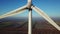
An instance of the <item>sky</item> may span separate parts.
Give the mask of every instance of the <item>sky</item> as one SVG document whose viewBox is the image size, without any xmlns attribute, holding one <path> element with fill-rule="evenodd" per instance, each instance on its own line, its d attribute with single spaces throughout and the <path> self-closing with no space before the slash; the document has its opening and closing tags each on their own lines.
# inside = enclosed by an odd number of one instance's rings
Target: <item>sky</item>
<svg viewBox="0 0 60 34">
<path fill-rule="evenodd" d="M 32 4 L 37 7 L 41 9 L 42 10 L 51 17 L 60 17 L 60 0 L 32 0 Z M 18 8 L 23 6 L 26 5 L 27 1 L 28 0 L 0 0 L 0 15 L 6 14 L 7 13 Z M 20 14 L 14 15 L 14 17 L 27 17 L 28 16 L 28 12 L 29 12 L 27 9 L 26 11 Z M 33 14 L 31 14 L 35 17 L 39 17 L 40 15 L 33 10 L 32 11 Z"/>
</svg>

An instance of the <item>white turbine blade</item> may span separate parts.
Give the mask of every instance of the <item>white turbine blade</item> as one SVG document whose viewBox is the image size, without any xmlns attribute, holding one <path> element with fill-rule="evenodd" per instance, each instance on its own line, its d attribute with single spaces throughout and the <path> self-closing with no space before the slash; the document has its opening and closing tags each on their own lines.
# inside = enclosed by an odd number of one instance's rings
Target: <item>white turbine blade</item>
<svg viewBox="0 0 60 34">
<path fill-rule="evenodd" d="M 33 11 L 34 10 L 46 20 L 57 29 L 60 31 L 60 28 L 49 16 L 40 9 L 36 7 L 32 6 Z"/>
<path fill-rule="evenodd" d="M 15 10 L 9 12 L 1 16 L 0 15 L 0 19 L 11 16 L 16 14 L 21 13 L 25 10 L 26 10 L 26 6 L 22 6 L 24 7 L 21 7 Z"/>
<path fill-rule="evenodd" d="M 32 34 L 32 11 L 30 9 L 28 17 L 28 34 Z"/>
<path fill-rule="evenodd" d="M 32 1 L 33 0 L 28 0 L 28 3 Z"/>
</svg>

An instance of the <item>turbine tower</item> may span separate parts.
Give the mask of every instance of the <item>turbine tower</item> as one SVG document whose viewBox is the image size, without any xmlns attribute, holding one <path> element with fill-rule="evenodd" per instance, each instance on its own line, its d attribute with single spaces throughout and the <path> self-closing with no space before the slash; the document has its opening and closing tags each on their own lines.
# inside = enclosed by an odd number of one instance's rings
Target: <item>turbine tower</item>
<svg viewBox="0 0 60 34">
<path fill-rule="evenodd" d="M 5 14 L 1 16 L 0 15 L 0 19 L 14 15 L 20 13 L 25 12 L 23 11 L 28 9 L 29 10 L 28 23 L 28 34 L 32 34 L 32 24 L 31 26 L 32 22 L 32 10 L 34 10 L 46 20 L 58 30 L 60 31 L 60 26 L 55 23 L 49 16 L 40 9 L 34 5 L 32 4 L 32 0 L 28 0 L 27 4 L 24 6 L 14 10 Z"/>
</svg>

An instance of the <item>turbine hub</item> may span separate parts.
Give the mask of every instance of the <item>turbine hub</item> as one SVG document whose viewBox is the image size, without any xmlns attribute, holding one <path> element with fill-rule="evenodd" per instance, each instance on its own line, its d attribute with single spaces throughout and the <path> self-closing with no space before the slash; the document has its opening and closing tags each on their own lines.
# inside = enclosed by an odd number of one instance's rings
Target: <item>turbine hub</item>
<svg viewBox="0 0 60 34">
<path fill-rule="evenodd" d="M 31 8 L 32 4 L 32 0 L 28 0 L 27 5 L 27 9 L 32 10 Z"/>
</svg>

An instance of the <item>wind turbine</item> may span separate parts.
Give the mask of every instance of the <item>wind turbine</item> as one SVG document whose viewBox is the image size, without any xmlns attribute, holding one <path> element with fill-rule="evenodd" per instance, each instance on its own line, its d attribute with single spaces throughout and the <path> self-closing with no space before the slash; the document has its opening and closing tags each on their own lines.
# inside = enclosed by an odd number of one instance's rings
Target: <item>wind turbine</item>
<svg viewBox="0 0 60 34">
<path fill-rule="evenodd" d="M 5 14 L 1 16 L 0 15 L 0 19 L 14 15 L 20 13 L 25 12 L 23 11 L 28 9 L 29 11 L 28 24 L 28 34 L 32 34 L 32 24 L 31 26 L 32 22 L 32 8 L 34 10 L 46 20 L 58 30 L 60 31 L 60 29 L 59 25 L 56 24 L 49 16 L 40 9 L 32 4 L 32 0 L 28 0 L 27 4 L 24 6 L 12 11 Z"/>
</svg>

